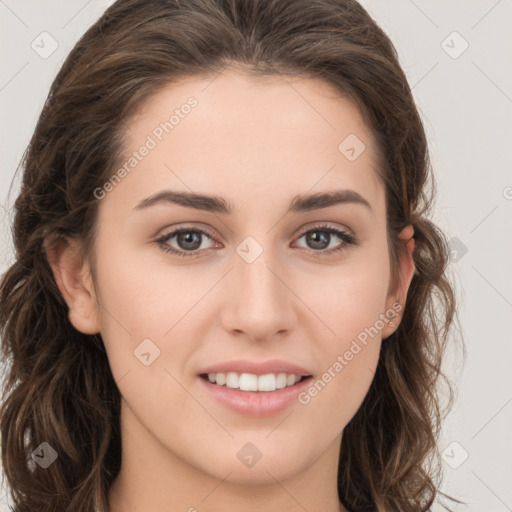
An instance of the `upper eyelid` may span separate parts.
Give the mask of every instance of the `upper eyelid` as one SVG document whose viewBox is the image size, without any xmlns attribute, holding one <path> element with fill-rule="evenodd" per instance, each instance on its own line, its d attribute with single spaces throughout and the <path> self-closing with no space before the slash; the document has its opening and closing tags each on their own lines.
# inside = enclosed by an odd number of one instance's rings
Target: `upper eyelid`
<svg viewBox="0 0 512 512">
<path fill-rule="evenodd" d="M 199 232 L 208 236 L 213 240 L 216 240 L 216 237 L 204 228 L 195 227 L 191 226 L 181 226 L 176 228 L 171 229 L 167 232 L 164 231 L 162 234 L 157 235 L 156 240 L 159 240 L 168 238 L 172 238 L 178 233 L 182 231 L 186 232 L 189 231 L 194 231 Z"/>
<path fill-rule="evenodd" d="M 157 236 L 156 240 L 158 241 L 167 239 L 168 240 L 174 238 L 176 234 L 182 231 L 196 231 L 209 237 L 213 242 L 218 242 L 218 239 L 206 229 L 202 227 L 190 226 L 185 225 L 174 228 L 164 234 Z M 356 236 L 350 229 L 329 225 L 327 221 L 319 221 L 319 223 L 311 226 L 308 226 L 302 229 L 297 230 L 292 234 L 296 238 L 300 238 L 310 231 L 316 229 L 333 229 L 345 233 L 353 238 L 357 240 Z"/>
</svg>

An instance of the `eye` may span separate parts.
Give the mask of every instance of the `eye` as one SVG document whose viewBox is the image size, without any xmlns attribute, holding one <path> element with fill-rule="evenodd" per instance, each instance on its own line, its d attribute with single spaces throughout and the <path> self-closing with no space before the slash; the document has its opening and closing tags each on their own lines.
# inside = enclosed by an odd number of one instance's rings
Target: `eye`
<svg viewBox="0 0 512 512">
<path fill-rule="evenodd" d="M 203 237 L 206 237 L 213 241 L 213 237 L 204 230 L 188 228 L 180 228 L 169 233 L 159 238 L 155 242 L 165 251 L 180 256 L 195 256 L 200 249 L 204 250 L 206 249 L 203 245 Z M 178 247 L 176 248 L 169 244 L 174 239 Z"/>
<path fill-rule="evenodd" d="M 204 247 L 203 242 L 205 237 L 212 241 L 216 241 L 211 234 L 201 229 L 184 227 L 174 230 L 166 234 L 155 240 L 159 247 L 166 252 L 182 257 L 192 257 L 199 256 L 200 251 L 205 251 L 213 247 Z M 310 229 L 304 232 L 299 236 L 298 240 L 305 237 L 306 242 L 311 247 L 305 247 L 316 253 L 326 255 L 346 249 L 351 245 L 357 245 L 357 239 L 351 234 L 345 231 L 323 224 Z M 342 241 L 333 247 L 329 248 L 330 244 L 337 238 Z M 177 245 L 173 247 L 173 243 Z"/>
<path fill-rule="evenodd" d="M 353 235 L 345 231 L 323 224 L 306 231 L 300 236 L 298 240 L 304 237 L 309 247 L 305 247 L 321 254 L 329 254 L 346 249 L 351 245 L 357 245 L 357 240 Z M 342 242 L 334 246 L 329 247 L 336 238 L 340 239 Z"/>
</svg>

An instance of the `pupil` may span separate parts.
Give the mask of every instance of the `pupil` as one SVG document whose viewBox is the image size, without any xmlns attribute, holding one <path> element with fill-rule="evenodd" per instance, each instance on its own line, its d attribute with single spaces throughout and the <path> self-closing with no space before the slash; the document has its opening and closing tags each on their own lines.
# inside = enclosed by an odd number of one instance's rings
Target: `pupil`
<svg viewBox="0 0 512 512">
<path fill-rule="evenodd" d="M 186 232 L 178 234 L 178 243 L 182 249 L 194 250 L 199 248 L 201 244 L 201 235 L 196 232 Z"/>
<path fill-rule="evenodd" d="M 307 234 L 307 241 L 312 243 L 313 247 L 311 248 L 323 249 L 329 245 L 329 240 L 330 234 L 326 232 L 322 231 L 315 231 Z M 326 243 L 325 247 L 322 246 L 323 243 Z"/>
</svg>

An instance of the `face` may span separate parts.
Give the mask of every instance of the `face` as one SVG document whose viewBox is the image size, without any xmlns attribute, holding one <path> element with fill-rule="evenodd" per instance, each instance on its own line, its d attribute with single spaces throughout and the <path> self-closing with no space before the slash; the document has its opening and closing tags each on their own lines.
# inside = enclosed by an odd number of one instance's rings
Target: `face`
<svg viewBox="0 0 512 512">
<path fill-rule="evenodd" d="M 309 467 L 323 455 L 338 453 L 343 429 L 358 410 L 373 379 L 382 339 L 391 332 L 382 319 L 398 300 L 392 289 L 386 230 L 385 191 L 378 175 L 374 142 L 356 107 L 324 82 L 313 79 L 253 78 L 229 69 L 216 77 L 190 79 L 168 86 L 152 97 L 129 122 L 125 140 L 125 158 L 116 169 L 125 168 L 95 193 L 99 199 L 98 232 L 95 240 L 94 293 L 99 306 L 96 319 L 123 402 L 123 443 L 131 442 L 170 461 L 178 459 L 215 478 L 252 483 L 285 479 Z"/>
</svg>

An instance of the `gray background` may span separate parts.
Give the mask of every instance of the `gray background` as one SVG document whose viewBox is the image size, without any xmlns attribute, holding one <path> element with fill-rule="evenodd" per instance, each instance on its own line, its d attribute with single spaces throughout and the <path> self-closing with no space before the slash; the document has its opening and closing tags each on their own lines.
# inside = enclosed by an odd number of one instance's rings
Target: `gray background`
<svg viewBox="0 0 512 512">
<path fill-rule="evenodd" d="M 511 174 L 512 108 L 511 26 L 512 4 L 510 0 L 455 1 L 451 0 L 364 0 L 363 4 L 395 43 L 424 120 L 430 143 L 430 151 L 439 191 L 435 220 L 452 241 L 454 250 L 451 265 L 456 275 L 460 301 L 459 310 L 468 356 L 465 366 L 461 368 L 460 352 L 454 351 L 446 361 L 446 370 L 459 387 L 458 398 L 445 423 L 440 448 L 443 452 L 445 478 L 443 490 L 469 503 L 469 507 L 455 506 L 454 510 L 501 512 L 512 511 L 512 376 L 511 311 L 512 307 L 511 264 L 512 178 Z M 0 0 L 1 73 L 0 78 L 0 245 L 0 272 L 4 272 L 13 256 L 10 235 L 10 211 L 19 185 L 16 178 L 11 195 L 7 195 L 14 173 L 32 132 L 52 80 L 64 59 L 78 38 L 112 1 L 106 0 L 45 0 Z M 0 493 L 0 512 L 7 509 L 7 499 Z M 57 43 L 59 47 L 50 55 L 44 55 Z"/>
</svg>

